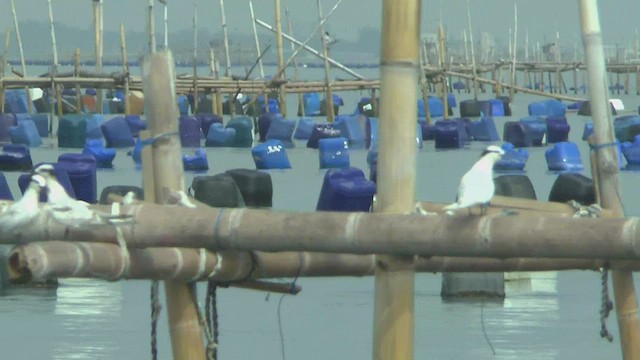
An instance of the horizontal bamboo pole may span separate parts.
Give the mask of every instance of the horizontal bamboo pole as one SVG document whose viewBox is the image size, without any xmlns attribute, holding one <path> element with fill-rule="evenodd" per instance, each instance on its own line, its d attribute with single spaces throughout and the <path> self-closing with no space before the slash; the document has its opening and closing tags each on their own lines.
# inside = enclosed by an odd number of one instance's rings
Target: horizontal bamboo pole
<svg viewBox="0 0 640 360">
<path fill-rule="evenodd" d="M 243 208 L 238 209 L 210 208 L 187 209 L 176 206 L 146 204 L 121 207 L 121 211 L 134 217 L 135 223 L 121 227 L 125 238 L 130 247 L 201 247 L 213 250 L 262 251 L 303 251 L 360 254 L 491 257 L 504 258 L 523 257 L 546 258 L 595 258 L 629 260 L 640 258 L 640 232 L 638 228 L 639 218 L 614 219 L 602 218 L 564 218 L 554 215 L 515 215 L 499 214 L 487 216 L 429 216 L 390 214 L 321 212 L 310 213 L 273 211 Z M 67 228 L 48 219 L 47 212 L 43 211 L 31 225 L 22 229 L 19 234 L 0 233 L 0 243 L 30 242 L 64 238 L 73 241 L 116 242 L 115 230 L 109 226 L 84 228 L 78 227 Z M 93 208 L 108 212 L 109 206 L 92 205 Z"/>
<path fill-rule="evenodd" d="M 219 282 L 245 282 L 252 280 L 291 277 L 313 277 L 372 276 L 374 269 L 374 257 L 370 255 L 356 255 L 301 252 L 281 252 L 277 253 L 255 252 L 253 256 L 244 252 L 230 252 L 216 253 L 211 251 L 201 252 L 196 249 L 184 248 L 161 248 L 129 249 L 129 272 L 123 275 L 126 258 L 121 248 L 116 244 L 83 242 L 49 241 L 16 246 L 9 254 L 9 273 L 11 280 L 17 282 L 38 281 L 62 278 L 89 278 L 109 280 L 126 279 L 174 280 L 185 282 L 215 280 Z M 457 257 L 417 257 L 415 263 L 416 272 L 489 272 L 522 271 L 597 270 L 605 265 L 605 260 L 589 259 L 529 259 L 523 258 L 501 259 Z M 610 263 L 611 269 L 640 270 L 640 261 L 614 261 Z M 252 289 L 261 286 L 254 283 Z"/>
</svg>

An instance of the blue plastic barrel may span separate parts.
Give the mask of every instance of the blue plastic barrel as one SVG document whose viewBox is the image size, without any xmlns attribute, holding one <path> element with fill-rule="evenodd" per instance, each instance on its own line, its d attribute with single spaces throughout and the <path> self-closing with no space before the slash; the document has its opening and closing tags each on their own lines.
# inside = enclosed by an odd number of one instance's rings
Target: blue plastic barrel
<svg viewBox="0 0 640 360">
<path fill-rule="evenodd" d="M 523 170 L 529 157 L 529 153 L 526 149 L 520 148 L 521 149 L 516 149 L 513 144 L 506 142 L 501 147 L 505 152 L 505 153 L 498 162 L 496 162 L 494 166 L 494 170 L 504 172 L 519 171 Z"/>
<path fill-rule="evenodd" d="M 465 121 L 456 119 L 449 120 L 440 120 L 435 122 L 435 149 L 447 149 L 463 147 L 467 142 L 468 138 Z"/>
<path fill-rule="evenodd" d="M 578 172 L 584 170 L 584 167 L 582 163 L 579 148 L 575 143 L 569 142 L 559 142 L 554 145 L 554 147 L 545 151 L 545 157 L 549 171 L 561 171 Z"/>
<path fill-rule="evenodd" d="M 467 129 L 471 139 L 477 141 L 489 141 L 491 142 L 500 140 L 495 124 L 494 119 L 488 116 L 484 116 L 478 121 L 471 121 Z"/>
<path fill-rule="evenodd" d="M 233 141 L 231 144 L 232 147 L 251 147 L 253 144 L 253 121 L 250 117 L 242 116 L 231 119 L 227 124 L 226 127 L 235 129 L 236 133 Z"/>
<path fill-rule="evenodd" d="M 215 123 L 223 124 L 223 118 L 220 116 L 215 114 L 207 113 L 201 113 L 196 115 L 196 116 L 200 121 L 201 125 L 201 129 L 204 136 L 206 138 L 209 129 L 212 124 Z"/>
<path fill-rule="evenodd" d="M 58 163 L 61 168 L 66 170 L 75 193 L 78 200 L 82 200 L 89 203 L 93 203 L 97 202 L 97 184 L 96 167 L 97 169 L 96 159 L 91 155 L 83 154 L 68 153 L 62 154 L 58 157 Z"/>
<path fill-rule="evenodd" d="M 278 118 L 282 118 L 280 114 L 270 113 L 264 113 L 259 116 L 258 121 L 258 125 L 259 141 L 264 142 L 266 138 L 267 133 L 273 121 Z"/>
<path fill-rule="evenodd" d="M 131 132 L 133 137 L 138 137 L 141 130 L 145 130 L 147 129 L 147 125 L 146 121 L 142 120 L 140 116 L 141 115 L 125 115 L 125 120 L 127 123 Z"/>
<path fill-rule="evenodd" d="M 96 160 L 96 166 L 99 168 L 113 168 L 112 162 L 116 155 L 116 150 L 112 148 L 105 148 L 102 140 L 98 139 L 88 140 L 84 148 L 83 149 L 82 154 L 93 156 Z"/>
<path fill-rule="evenodd" d="M 222 124 L 218 123 L 214 123 L 209 127 L 205 143 L 205 147 L 230 147 L 234 144 L 236 135 L 236 130 L 233 128 L 225 128 Z"/>
<path fill-rule="evenodd" d="M 32 120 L 25 120 L 18 122 L 18 125 L 10 129 L 12 143 L 25 145 L 29 147 L 37 147 L 42 144 L 42 140 L 38 132 L 38 130 L 35 124 Z"/>
<path fill-rule="evenodd" d="M 359 149 L 366 148 L 366 129 L 367 117 L 363 115 L 339 115 L 336 119 L 333 125 L 336 129 L 340 130 L 341 136 L 346 138 L 348 140 L 350 148 Z"/>
<path fill-rule="evenodd" d="M 625 142 L 621 144 L 621 151 L 625 158 L 627 162 L 627 168 L 636 170 L 640 168 L 640 135 L 636 135 L 633 142 Z"/>
<path fill-rule="evenodd" d="M 335 138 L 328 138 L 320 139 L 318 147 L 320 168 L 322 169 L 329 168 L 338 168 L 349 167 L 350 163 L 348 141 L 346 138 L 340 137 Z"/>
<path fill-rule="evenodd" d="M 209 169 L 209 166 L 206 152 L 204 148 L 199 148 L 195 150 L 194 155 L 183 155 L 183 167 L 185 171 L 205 171 Z"/>
<path fill-rule="evenodd" d="M 201 125 L 199 119 L 194 116 L 186 116 L 182 115 L 179 119 L 179 127 L 181 147 L 185 147 L 194 148 L 200 147 L 200 143 L 202 138 L 202 134 Z"/>
<path fill-rule="evenodd" d="M 265 139 L 267 140 L 274 139 L 282 141 L 287 148 L 291 148 L 295 146 L 294 145 L 292 138 L 296 125 L 296 121 L 284 119 L 280 117 L 276 117 L 278 118 L 273 119 L 266 134 Z"/>
<path fill-rule="evenodd" d="M 27 146 L 19 144 L 7 144 L 2 147 L 2 151 L 0 154 L 0 170 L 5 171 L 29 171 L 32 167 L 32 161 L 29 149 Z"/>
<path fill-rule="evenodd" d="M 14 115 L 9 113 L 4 114 L 0 114 L 0 142 L 4 142 L 6 143 L 11 142 L 11 134 L 10 129 L 18 123 Z"/>
<path fill-rule="evenodd" d="M 287 169 L 292 168 L 286 152 L 286 147 L 282 141 L 275 139 L 271 139 L 264 142 L 253 147 L 251 151 L 253 159 L 257 169 Z"/>
<path fill-rule="evenodd" d="M 316 208 L 319 211 L 369 212 L 371 207 L 373 198 L 376 191 L 375 183 L 366 179 L 362 170 L 354 167 L 339 169 L 330 169 L 325 175 Z"/>
<path fill-rule="evenodd" d="M 555 143 L 559 142 L 568 141 L 568 138 L 570 130 L 570 126 L 567 121 L 566 117 L 562 116 L 549 116 L 546 118 L 547 132 L 547 143 Z"/>
<path fill-rule="evenodd" d="M 298 121 L 293 137 L 298 140 L 308 140 L 312 132 L 314 127 L 314 123 L 312 119 L 308 118 L 300 118 Z"/>
<path fill-rule="evenodd" d="M 340 130 L 336 129 L 330 124 L 316 124 L 313 129 L 311 135 L 308 140 L 306 146 L 309 148 L 318 148 L 318 143 L 320 139 L 329 138 L 334 138 L 342 136 Z"/>
<path fill-rule="evenodd" d="M 305 114 L 300 115 L 307 116 L 320 116 L 320 105 L 321 99 L 319 93 L 304 93 L 303 96 L 303 101 L 305 105 Z"/>
<path fill-rule="evenodd" d="M 128 124 L 124 117 L 118 116 L 104 122 L 101 126 L 102 132 L 106 141 L 106 147 L 113 148 L 120 148 L 131 147 L 136 144 Z"/>
</svg>

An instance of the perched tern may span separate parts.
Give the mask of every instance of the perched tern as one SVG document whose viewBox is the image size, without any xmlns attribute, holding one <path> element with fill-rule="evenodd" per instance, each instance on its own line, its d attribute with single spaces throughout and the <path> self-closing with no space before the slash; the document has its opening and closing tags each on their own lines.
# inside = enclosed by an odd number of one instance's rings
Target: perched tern
<svg viewBox="0 0 640 360">
<path fill-rule="evenodd" d="M 483 152 L 480 158 L 462 178 L 459 185 L 456 202 L 443 208 L 449 213 L 454 210 L 462 208 L 468 208 L 471 214 L 471 207 L 479 205 L 481 210 L 481 214 L 484 213 L 495 191 L 495 186 L 493 180 L 493 166 L 504 154 L 504 150 L 497 146 L 492 145 L 486 148 Z"/>
<path fill-rule="evenodd" d="M 20 200 L 7 207 L 0 216 L 0 231 L 4 233 L 11 232 L 15 232 L 35 219 L 39 212 L 39 208 L 38 204 L 40 191 L 46 187 L 46 181 L 41 175 L 33 175 L 28 186 Z"/>
<path fill-rule="evenodd" d="M 326 44 L 328 46 L 332 45 L 337 42 L 337 39 L 333 38 L 329 33 L 330 32 L 325 31 L 325 32 L 323 35 L 323 40 Z"/>
</svg>

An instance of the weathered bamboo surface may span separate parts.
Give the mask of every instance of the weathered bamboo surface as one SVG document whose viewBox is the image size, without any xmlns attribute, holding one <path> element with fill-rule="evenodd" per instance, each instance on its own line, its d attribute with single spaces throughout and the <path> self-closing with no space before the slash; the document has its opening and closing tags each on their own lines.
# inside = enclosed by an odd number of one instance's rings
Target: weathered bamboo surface
<svg viewBox="0 0 640 360">
<path fill-rule="evenodd" d="M 181 247 L 206 248 L 210 250 L 263 251 L 273 252 L 290 251 L 330 252 L 334 253 L 488 257 L 505 258 L 524 257 L 547 258 L 600 258 L 614 260 L 634 260 L 640 258 L 640 218 L 613 219 L 605 218 L 564 218 L 556 215 L 524 215 L 516 211 L 486 216 L 434 216 L 362 213 L 345 214 L 333 212 L 296 213 L 243 208 L 239 209 L 209 208 L 187 209 L 177 206 L 145 204 L 121 207 L 121 211 L 134 217 L 134 225 L 121 226 L 128 246 L 137 248 L 152 247 Z M 49 219 L 44 210 L 31 226 L 25 228 L 16 236 L 0 232 L 0 242 L 8 244 L 59 239 L 116 243 L 116 233 L 112 226 L 85 228 L 81 227 L 67 228 Z M 110 207 L 95 205 L 91 207 L 108 213 Z"/>
<path fill-rule="evenodd" d="M 122 279 L 176 280 L 185 282 L 214 280 L 220 282 L 241 282 L 250 279 L 264 279 L 290 277 L 309 277 L 372 276 L 374 271 L 374 257 L 370 255 L 358 255 L 304 252 L 216 252 L 185 248 L 153 247 L 142 249 L 130 248 L 128 273 L 122 273 L 126 260 L 121 248 L 115 244 L 103 243 L 56 241 L 48 241 L 16 246 L 9 254 L 9 273 L 12 281 L 21 282 L 62 278 L 92 278 L 112 281 Z M 605 266 L 605 260 L 589 259 L 539 259 L 517 258 L 502 259 L 459 257 L 435 257 L 417 257 L 414 263 L 416 272 L 468 272 L 477 271 L 488 272 L 523 271 L 598 270 Z M 614 261 L 609 263 L 610 268 L 640 271 L 640 261 Z"/>
</svg>

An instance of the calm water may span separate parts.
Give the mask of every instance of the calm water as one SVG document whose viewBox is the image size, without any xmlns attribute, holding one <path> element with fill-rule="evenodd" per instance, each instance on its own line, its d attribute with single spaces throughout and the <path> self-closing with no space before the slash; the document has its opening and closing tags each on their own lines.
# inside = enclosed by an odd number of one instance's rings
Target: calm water
<svg viewBox="0 0 640 360">
<path fill-rule="evenodd" d="M 612 345 L 599 337 L 600 274 L 583 271 L 536 273 L 533 279 L 507 283 L 507 298 L 503 301 L 442 301 L 440 294 L 441 274 L 416 274 L 415 299 L 415 359 L 611 359 L 621 357 L 614 312 L 608 324 L 616 340 Z M 0 352 L 17 359 L 141 359 L 150 357 L 150 320 L 149 281 L 123 281 L 115 283 L 89 280 L 63 280 L 57 290 L 10 290 L 0 297 Z M 295 297 L 287 297 L 282 301 L 281 317 L 286 359 L 369 359 L 371 352 L 373 301 L 373 278 L 341 278 L 337 279 L 299 279 L 304 291 Z M 235 289 L 221 289 L 218 294 L 220 317 L 220 357 L 224 359 L 282 359 L 277 311 L 280 296 Z M 435 152 L 432 141 L 419 150 L 417 199 L 447 202 L 454 198 L 459 178 L 477 158 L 484 144 L 473 144 L 469 149 Z M 274 187 L 274 208 L 282 210 L 314 211 L 324 171 L 318 170 L 317 152 L 298 144 L 298 148 L 287 150 L 293 170 L 272 172 Z M 124 150 L 119 150 L 112 170 L 99 170 L 98 190 L 108 185 L 140 185 L 140 173 Z M 249 149 L 208 149 L 211 175 L 233 168 L 254 166 Z M 540 199 L 546 199 L 556 176 L 545 171 L 544 148 L 533 148 L 526 169 Z M 640 195 L 634 190 L 639 174 L 624 171 L 621 175 L 622 194 L 628 215 L 638 215 L 640 211 Z M 585 118 L 573 114 L 568 117 L 572 127 L 571 140 L 580 143 L 586 175 L 590 175 L 586 146 L 580 139 Z M 172 358 L 164 309 L 159 324 L 159 347 L 161 360 Z M 54 161 L 63 150 L 40 148 L 32 151 L 33 162 Z M 536 98 L 518 94 L 513 109 L 516 119 L 526 115 L 527 104 Z M 351 165 L 367 170 L 365 150 L 351 150 Z M 343 113 L 352 112 L 360 93 L 344 93 Z M 6 173 L 14 194 L 18 194 L 17 173 Z M 636 108 L 640 102 L 637 98 L 621 96 L 628 108 Z M 482 332 L 482 322 L 495 350 L 494 356 Z M 500 134 L 504 122 L 510 118 L 496 118 Z M 290 112 L 295 108 L 295 96 L 289 96 Z M 321 78 L 316 69 L 309 69 L 310 77 Z M 374 78 L 378 70 L 362 70 Z M 186 176 L 187 186 L 196 174 L 191 173 Z M 201 285 L 199 291 L 202 302 L 205 288 Z M 492 97 L 488 92 L 481 99 Z"/>
</svg>

